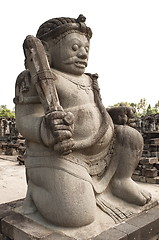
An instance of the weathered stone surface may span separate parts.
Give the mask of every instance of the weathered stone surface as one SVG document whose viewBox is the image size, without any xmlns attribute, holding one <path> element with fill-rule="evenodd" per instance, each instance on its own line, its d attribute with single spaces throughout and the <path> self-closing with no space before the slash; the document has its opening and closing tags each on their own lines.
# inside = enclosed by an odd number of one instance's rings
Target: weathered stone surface
<svg viewBox="0 0 159 240">
<path fill-rule="evenodd" d="M 158 171 L 155 167 L 150 169 L 148 168 L 146 168 L 142 169 L 142 175 L 144 175 L 144 176 L 149 178 L 153 178 L 158 176 Z"/>
<path fill-rule="evenodd" d="M 152 157 L 156 157 L 158 160 L 158 152 L 156 150 L 155 152 L 151 151 L 151 155 Z"/>
<path fill-rule="evenodd" d="M 147 177 L 145 178 L 147 183 L 154 184 L 159 184 L 159 177 L 157 177 L 151 178 Z"/>
<path fill-rule="evenodd" d="M 156 157 L 148 157 L 150 158 L 146 157 L 148 158 L 142 157 L 140 161 L 140 164 L 147 164 L 145 165 L 150 164 L 158 163 L 158 158 Z"/>
<path fill-rule="evenodd" d="M 99 218 L 98 208 L 109 221 L 119 221 L 129 217 L 136 211 L 136 207 L 140 207 L 151 200 L 150 195 L 144 193 L 131 178 L 134 170 L 140 159 L 143 147 L 143 137 L 135 128 L 134 109 L 123 105 L 107 109 L 103 106 L 98 85 L 98 75 L 85 73 L 88 60 L 90 42 L 92 31 L 85 23 L 86 18 L 82 15 L 77 18 L 52 18 L 40 26 L 36 37 L 30 35 L 26 37 L 23 46 L 25 57 L 25 64 L 26 70 L 19 75 L 16 82 L 15 96 L 16 112 L 16 124 L 19 131 L 27 141 L 27 147 L 25 157 L 25 162 L 28 185 L 28 189 L 23 208 L 26 215 L 42 216 L 46 221 L 53 225 L 70 228 L 76 228 L 91 225 Z M 127 203 L 126 207 L 118 206 L 118 202 Z M 2 220 L 7 229 L 7 217 Z M 9 234 L 12 235 L 12 228 L 10 230 Z M 121 234 L 121 239 L 126 237 Z M 18 229 L 14 233 L 22 230 Z"/>
<path fill-rule="evenodd" d="M 55 233 L 51 230 L 41 225 L 40 225 L 33 221 L 18 213 L 14 212 L 13 211 L 10 215 L 2 219 L 2 234 L 14 240 L 32 240 L 30 239 L 39 240 L 60 240 L 64 239 L 68 240 L 72 238 L 70 238 L 59 233 Z"/>
<path fill-rule="evenodd" d="M 133 218 L 128 220 L 127 223 L 134 226 L 138 228 L 140 232 L 140 239 L 148 240 L 152 238 L 154 236 L 159 233 L 159 208 L 158 206 L 154 208 L 149 210 L 149 211 L 142 214 Z"/>
<path fill-rule="evenodd" d="M 157 235 L 151 238 L 150 240 L 158 240 L 159 239 L 159 235 L 157 233 Z"/>
<path fill-rule="evenodd" d="M 22 205 L 23 199 L 21 199 L 19 200 L 3 204 L 0 205 L 0 232 L 1 230 L 1 220 L 5 217 L 11 214 L 13 209 L 16 207 L 18 207 Z"/>
<path fill-rule="evenodd" d="M 137 175 L 134 174 L 132 177 L 133 180 L 135 181 L 144 182 L 142 183 L 146 182 L 146 180 L 145 176 L 141 176 Z"/>
<path fill-rule="evenodd" d="M 67 234 L 62 233 L 60 229 L 56 230 L 46 227 L 38 223 L 19 213 L 14 211 L 14 207 L 16 206 L 16 202 L 15 202 L 9 204 L 13 212 L 8 212 L 8 216 L 4 217 L 1 221 L 2 228 L 0 234 L 0 240 L 42 240 L 84 240 L 135 240 L 133 239 L 140 240 L 149 240 L 153 239 L 157 240 L 156 236 L 158 236 L 159 232 L 159 206 L 154 207 L 144 212 L 137 216 L 135 216 L 125 222 L 116 225 L 102 232 L 96 236 L 92 237 L 84 238 L 85 237 L 80 238 L 79 235 L 72 237 Z M 21 202 L 17 202 L 18 206 Z M 83 237 L 83 233 L 81 231 L 82 235 Z"/>
<path fill-rule="evenodd" d="M 113 227 L 119 231 L 124 232 L 127 236 L 126 240 L 127 239 L 129 240 L 140 239 L 140 231 L 138 227 L 131 225 L 127 223 L 121 223 L 121 224 L 115 227 Z"/>
<path fill-rule="evenodd" d="M 149 141 L 150 144 L 155 144 L 159 145 L 159 138 L 151 138 Z"/>
<path fill-rule="evenodd" d="M 157 163 L 154 165 L 157 169 L 158 171 L 159 169 L 159 163 Z"/>
<path fill-rule="evenodd" d="M 112 229 L 108 229 L 110 230 L 104 232 L 97 236 L 93 239 L 91 240 L 128 240 L 127 236 L 128 235 L 123 232 L 113 228 Z"/>
</svg>

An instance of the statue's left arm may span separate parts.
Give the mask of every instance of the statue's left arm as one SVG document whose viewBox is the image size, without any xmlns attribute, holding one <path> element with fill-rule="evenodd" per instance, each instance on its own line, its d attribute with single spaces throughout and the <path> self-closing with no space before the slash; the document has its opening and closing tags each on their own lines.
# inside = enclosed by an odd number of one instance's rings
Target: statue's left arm
<svg viewBox="0 0 159 240">
<path fill-rule="evenodd" d="M 114 124 L 119 125 L 128 125 L 132 127 L 135 127 L 136 126 L 135 119 L 135 112 L 134 108 L 126 106 L 116 106 L 118 107 L 114 107 L 107 109 L 107 110 L 112 119 Z"/>
</svg>

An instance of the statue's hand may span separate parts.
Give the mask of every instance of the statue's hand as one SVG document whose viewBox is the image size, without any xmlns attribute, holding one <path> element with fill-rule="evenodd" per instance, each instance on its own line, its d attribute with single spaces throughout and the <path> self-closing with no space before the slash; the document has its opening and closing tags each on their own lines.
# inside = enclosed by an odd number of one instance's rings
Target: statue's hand
<svg viewBox="0 0 159 240">
<path fill-rule="evenodd" d="M 126 106 L 117 106 L 119 107 L 115 107 L 108 109 L 107 110 L 111 117 L 114 123 L 114 124 L 121 125 L 128 125 L 132 127 L 135 127 L 136 126 L 135 121 L 135 115 L 134 117 L 135 110 L 134 108 Z"/>
<path fill-rule="evenodd" d="M 62 111 L 53 111 L 53 112 L 46 114 L 45 117 L 46 127 L 52 132 L 54 139 L 54 150 L 60 153 L 61 154 L 67 154 L 71 152 L 74 145 L 74 141 L 72 138 L 73 131 L 74 125 L 74 115 L 71 113 L 70 112 L 66 113 Z"/>
</svg>

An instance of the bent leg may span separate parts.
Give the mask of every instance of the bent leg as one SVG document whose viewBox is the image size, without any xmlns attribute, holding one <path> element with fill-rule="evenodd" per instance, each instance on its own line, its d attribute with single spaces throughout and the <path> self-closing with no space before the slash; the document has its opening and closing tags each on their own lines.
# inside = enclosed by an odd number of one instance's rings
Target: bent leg
<svg viewBox="0 0 159 240">
<path fill-rule="evenodd" d="M 23 213 L 26 215 L 32 214 L 36 212 L 37 210 L 37 209 L 32 199 L 31 193 L 32 195 L 32 189 L 31 184 L 32 186 L 30 179 L 28 182 L 28 187 L 26 197 L 24 200 L 23 207 Z"/>
<path fill-rule="evenodd" d="M 143 205 L 147 203 L 151 198 L 150 194 L 143 190 L 139 188 L 139 186 L 131 179 L 132 175 L 140 160 L 143 148 L 143 139 L 141 135 L 138 131 L 133 128 L 126 126 L 118 125 L 120 126 L 116 126 L 116 140 L 114 152 L 115 150 L 115 152 L 113 156 L 118 158 L 118 166 L 116 171 L 110 183 L 111 189 L 114 195 L 121 198 L 126 201 L 137 205 Z"/>
<path fill-rule="evenodd" d="M 37 209 L 42 216 L 49 222 L 56 225 L 67 227 L 78 227 L 86 225 L 91 223 L 94 221 L 96 212 L 96 203 L 92 185 L 88 182 L 84 180 L 71 175 L 71 174 L 62 170 L 50 168 L 51 169 L 45 168 L 41 169 L 38 169 L 38 174 L 34 172 L 36 169 L 31 169 L 30 175 L 36 174 L 36 181 L 39 176 L 46 176 L 43 182 L 38 181 L 38 185 L 34 178 L 30 183 L 30 189 L 32 189 L 32 194 L 31 192 L 32 199 Z"/>
</svg>

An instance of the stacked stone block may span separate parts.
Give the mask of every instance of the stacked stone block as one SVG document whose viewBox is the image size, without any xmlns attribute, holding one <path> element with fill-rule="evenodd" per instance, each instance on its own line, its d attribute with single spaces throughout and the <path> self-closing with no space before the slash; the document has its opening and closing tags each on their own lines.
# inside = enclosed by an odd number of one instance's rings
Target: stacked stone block
<svg viewBox="0 0 159 240">
<path fill-rule="evenodd" d="M 153 132 L 149 131 L 143 133 L 144 143 L 144 148 L 141 159 L 134 173 L 132 178 L 137 181 L 150 183 L 154 183 L 159 184 L 159 132 Z"/>
</svg>

